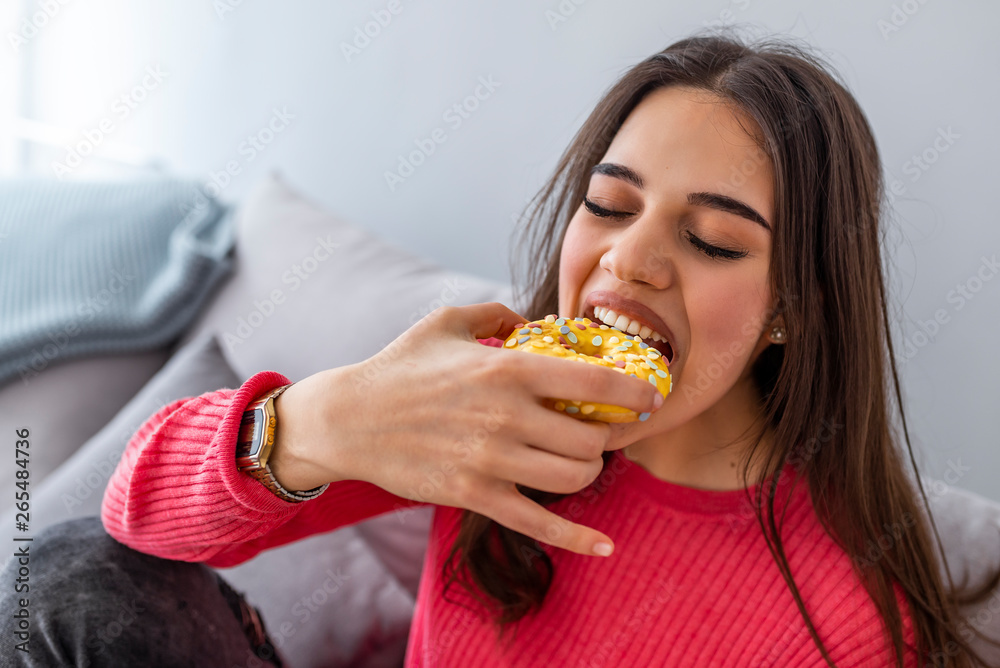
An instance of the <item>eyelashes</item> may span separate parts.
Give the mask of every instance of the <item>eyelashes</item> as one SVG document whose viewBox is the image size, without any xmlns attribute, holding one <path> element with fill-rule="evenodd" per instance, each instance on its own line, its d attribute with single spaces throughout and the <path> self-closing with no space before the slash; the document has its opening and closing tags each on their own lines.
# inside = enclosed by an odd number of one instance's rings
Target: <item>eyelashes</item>
<svg viewBox="0 0 1000 668">
<path fill-rule="evenodd" d="M 628 217 L 634 214 L 627 212 L 612 211 L 604 208 L 598 205 L 594 202 L 585 197 L 584 198 L 584 204 L 588 211 L 594 215 L 600 217 L 605 217 L 619 219 Z"/>
<path fill-rule="evenodd" d="M 689 241 L 695 248 L 709 257 L 714 259 L 737 260 L 749 254 L 747 250 L 731 250 L 706 243 L 689 231 L 685 233 Z M 592 215 L 603 218 L 623 219 L 635 215 L 629 212 L 615 211 L 607 209 L 584 197 L 584 206 Z"/>
<path fill-rule="evenodd" d="M 700 239 L 690 232 L 685 233 L 690 242 L 701 251 L 710 257 L 733 260 L 745 257 L 749 252 L 745 250 L 737 251 L 721 248 L 707 243 Z"/>
</svg>

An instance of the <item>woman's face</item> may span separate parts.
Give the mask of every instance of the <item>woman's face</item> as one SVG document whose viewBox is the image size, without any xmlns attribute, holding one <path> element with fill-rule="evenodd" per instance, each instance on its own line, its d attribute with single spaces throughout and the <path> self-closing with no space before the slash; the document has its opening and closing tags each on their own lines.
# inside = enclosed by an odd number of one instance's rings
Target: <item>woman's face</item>
<svg viewBox="0 0 1000 668">
<path fill-rule="evenodd" d="M 599 320 L 594 307 L 606 307 L 665 336 L 670 345 L 673 389 L 662 408 L 646 421 L 629 425 L 643 433 L 662 432 L 699 417 L 707 425 L 716 417 L 739 418 L 751 414 L 756 398 L 749 372 L 755 358 L 768 344 L 767 335 L 773 322 L 768 277 L 772 238 L 773 202 L 771 165 L 745 129 L 756 125 L 706 91 L 669 86 L 652 92 L 632 111 L 590 177 L 586 198 L 570 221 L 562 247 L 559 282 L 559 313 Z M 651 345 L 654 339 L 643 331 L 638 332 Z M 655 346 L 670 353 L 664 343 Z"/>
</svg>

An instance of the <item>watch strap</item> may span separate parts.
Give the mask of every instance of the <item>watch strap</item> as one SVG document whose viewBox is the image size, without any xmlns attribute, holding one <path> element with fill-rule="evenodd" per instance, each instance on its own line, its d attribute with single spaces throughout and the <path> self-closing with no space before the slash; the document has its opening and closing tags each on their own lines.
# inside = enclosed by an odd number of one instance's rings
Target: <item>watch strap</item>
<svg viewBox="0 0 1000 668">
<path fill-rule="evenodd" d="M 275 494 L 287 501 L 296 503 L 313 499 L 317 497 L 324 492 L 329 485 L 328 483 L 314 489 L 303 491 L 291 491 L 287 490 L 277 481 L 272 472 L 269 465 L 266 464 L 264 468 L 252 469 L 245 472 L 260 481 L 265 486 Z"/>
<path fill-rule="evenodd" d="M 241 458 L 238 447 L 238 470 L 251 476 L 259 481 L 273 493 L 288 502 L 297 503 L 313 499 L 319 496 L 329 487 L 329 483 L 309 490 L 301 491 L 291 491 L 284 488 L 276 479 L 268 464 L 247 467 L 245 461 L 240 465 Z M 292 385 L 292 383 L 272 389 L 250 402 L 244 414 L 244 418 L 255 417 L 254 409 L 269 402 L 273 402 L 283 391 Z M 272 438 L 277 426 L 276 421 L 271 417 L 268 424 L 261 425 L 261 439 Z"/>
</svg>

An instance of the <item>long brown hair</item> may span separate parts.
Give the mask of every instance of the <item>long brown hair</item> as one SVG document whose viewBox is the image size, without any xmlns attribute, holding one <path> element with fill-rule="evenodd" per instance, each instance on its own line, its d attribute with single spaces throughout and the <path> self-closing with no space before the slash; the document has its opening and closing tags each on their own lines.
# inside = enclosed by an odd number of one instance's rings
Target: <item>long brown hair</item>
<svg viewBox="0 0 1000 668">
<path fill-rule="evenodd" d="M 601 159 L 626 117 L 648 93 L 676 84 L 709 91 L 740 110 L 759 125 L 758 142 L 773 168 L 775 220 L 769 279 L 788 333 L 786 344 L 769 346 L 754 365 L 753 376 L 762 401 L 754 442 L 741 462 L 742 481 L 758 485 L 754 515 L 818 648 L 828 663 L 832 662 L 811 621 L 791 573 L 775 514 L 775 499 L 784 467 L 792 462 L 808 482 L 812 502 L 825 529 L 848 554 L 887 627 L 901 667 L 904 642 L 901 614 L 892 585 L 897 581 L 906 594 L 922 664 L 968 666 L 984 661 L 969 644 L 970 634 L 959 628 L 959 605 L 983 600 L 1000 580 L 996 572 L 979 591 L 957 590 L 949 572 L 946 589 L 939 566 L 945 554 L 918 474 L 909 478 L 891 421 L 894 398 L 913 471 L 917 472 L 906 423 L 891 338 L 880 252 L 884 189 L 879 155 L 871 129 L 857 102 L 821 59 L 793 43 L 771 40 L 751 45 L 732 35 L 714 34 L 683 39 L 631 68 L 603 97 L 562 156 L 552 177 L 529 205 L 516 248 L 529 248 L 523 271 L 513 263 L 513 275 L 525 281 L 524 315 L 533 320 L 558 311 L 559 257 L 566 228 L 586 192 L 590 168 Z M 542 603 L 554 575 L 551 560 L 532 539 L 471 511 L 464 511 L 455 542 L 442 567 L 447 589 L 455 581 L 495 611 L 499 634 Z M 522 493 L 545 506 L 566 496 L 517 486 Z M 810 435 L 824 433 L 823 419 L 838 426 L 818 449 Z M 775 430 L 770 452 L 759 446 L 767 425 Z M 759 480 L 747 480 L 751 462 L 758 465 Z M 885 527 L 905 527 L 885 541 Z M 880 546 L 874 559 L 869 552 L 872 545 Z"/>
</svg>

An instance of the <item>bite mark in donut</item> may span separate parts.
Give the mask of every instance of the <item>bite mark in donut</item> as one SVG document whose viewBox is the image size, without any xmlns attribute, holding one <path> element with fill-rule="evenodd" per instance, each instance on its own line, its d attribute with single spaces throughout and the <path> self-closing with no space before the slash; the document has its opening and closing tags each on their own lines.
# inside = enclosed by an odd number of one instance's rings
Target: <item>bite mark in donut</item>
<svg viewBox="0 0 1000 668">
<path fill-rule="evenodd" d="M 519 323 L 505 341 L 503 348 L 539 354 L 603 366 L 650 382 L 665 398 L 673 388 L 667 360 L 660 351 L 645 342 L 637 335 L 630 335 L 612 326 L 585 318 L 563 318 L 551 313 L 543 319 L 528 323 Z M 650 413 L 639 413 L 620 406 L 562 399 L 547 399 L 550 406 L 556 410 L 562 411 L 578 419 L 617 422 L 646 421 Z"/>
</svg>

